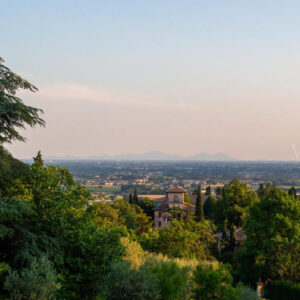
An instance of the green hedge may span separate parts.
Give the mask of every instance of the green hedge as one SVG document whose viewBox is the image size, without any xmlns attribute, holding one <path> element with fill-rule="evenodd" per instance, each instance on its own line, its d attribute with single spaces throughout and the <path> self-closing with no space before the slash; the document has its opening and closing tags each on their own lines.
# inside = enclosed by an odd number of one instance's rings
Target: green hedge
<svg viewBox="0 0 300 300">
<path fill-rule="evenodd" d="M 274 300 L 280 300 L 284 299 L 285 300 L 299 300 L 300 298 L 300 283 L 295 283 L 287 281 L 273 281 L 267 285 L 265 291 L 265 297 L 267 297 L 267 299 Z"/>
</svg>

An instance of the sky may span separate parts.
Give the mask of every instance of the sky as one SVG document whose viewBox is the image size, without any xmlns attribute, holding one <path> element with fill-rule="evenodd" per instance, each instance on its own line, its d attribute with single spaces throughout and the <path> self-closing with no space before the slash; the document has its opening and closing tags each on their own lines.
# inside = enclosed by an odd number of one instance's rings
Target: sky
<svg viewBox="0 0 300 300">
<path fill-rule="evenodd" d="M 26 143 L 17 142 L 6 147 L 18 158 L 31 158 L 40 149 L 45 156 L 74 156 L 83 157 L 107 154 L 111 155 L 157 151 L 173 154 L 190 155 L 203 152 L 210 153 L 223 152 L 238 159 L 253 160 L 267 159 L 274 160 L 294 160 L 296 156 L 292 145 L 298 145 L 300 155 L 300 32 L 300 1 L 276 1 L 272 0 L 248 1 L 155 0 L 147 1 L 118 0 L 104 1 L 68 1 L 64 0 L 40 1 L 10 1 L 0 0 L 1 6 L 0 30 L 1 34 L 0 55 L 6 61 L 6 65 L 39 88 L 37 93 L 18 93 L 26 104 L 42 108 L 47 125 L 43 128 L 28 129 L 23 132 L 27 139 Z"/>
</svg>

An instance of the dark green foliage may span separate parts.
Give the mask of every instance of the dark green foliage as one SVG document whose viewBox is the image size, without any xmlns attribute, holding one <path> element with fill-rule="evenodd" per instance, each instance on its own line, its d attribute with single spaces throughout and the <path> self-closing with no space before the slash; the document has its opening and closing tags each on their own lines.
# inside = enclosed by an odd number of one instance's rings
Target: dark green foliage
<svg viewBox="0 0 300 300">
<path fill-rule="evenodd" d="M 288 280 L 300 280 L 300 203 L 289 196 L 288 194 L 273 186 L 268 190 L 263 198 L 252 206 L 249 211 L 249 215 L 246 220 L 245 227 L 247 238 L 245 242 L 245 249 L 242 254 L 240 263 L 241 265 L 238 269 L 239 274 L 244 277 L 248 275 L 250 280 L 255 273 L 259 279 L 265 280 L 269 278 L 273 279 Z M 250 271 L 242 274 L 247 268 Z"/>
<path fill-rule="evenodd" d="M 265 291 L 265 295 L 268 299 L 273 300 L 283 300 L 281 299 L 288 300 L 299 300 L 300 298 L 300 283 L 295 283 L 287 281 L 272 281 L 266 286 Z"/>
<path fill-rule="evenodd" d="M 113 265 L 107 281 L 108 292 L 107 299 L 114 300 L 152 300 L 161 299 L 159 294 L 158 279 L 150 270 L 146 268 L 141 268 L 139 271 L 132 267 L 130 263 L 125 261 Z"/>
<path fill-rule="evenodd" d="M 180 267 L 174 262 L 162 262 L 151 267 L 151 271 L 155 274 L 158 279 L 158 286 L 161 299 L 168 300 L 176 300 L 187 299 L 188 289 L 188 281 L 189 277 L 188 275 L 189 271 L 190 271 L 188 267 Z"/>
<path fill-rule="evenodd" d="M 151 199 L 146 197 L 141 200 L 140 200 L 138 205 L 143 209 L 144 213 L 148 215 L 152 219 L 154 219 L 154 212 L 153 210 L 155 206 L 155 204 Z"/>
<path fill-rule="evenodd" d="M 98 230 L 92 222 L 88 221 L 88 223 L 81 223 L 79 227 L 71 229 L 64 234 L 65 242 L 63 245 L 64 253 L 64 264 L 62 270 L 63 277 L 64 279 L 62 289 L 60 293 L 61 297 L 65 297 L 68 299 L 92 299 L 96 296 L 103 287 L 103 282 L 110 270 L 111 264 L 120 261 L 123 254 L 123 247 L 120 242 L 120 236 L 119 231 L 114 229 Z"/>
<path fill-rule="evenodd" d="M 6 150 L 1 146 L 0 147 L 0 197 L 7 196 L 7 190 L 15 185 L 15 181 L 18 179 L 24 181 L 29 181 L 29 166 L 26 164 L 12 157 L 12 155 Z"/>
<path fill-rule="evenodd" d="M 264 184 L 262 183 L 258 185 L 260 186 L 259 187 L 257 191 L 257 196 L 258 194 L 259 198 L 263 198 L 270 189 L 271 189 L 272 185 L 269 183 L 267 183 L 264 187 Z"/>
<path fill-rule="evenodd" d="M 258 267 L 255 262 L 256 257 L 256 253 L 255 251 L 250 249 L 245 250 L 247 249 L 242 248 L 235 252 L 233 257 L 233 261 L 235 265 L 237 265 L 235 272 L 234 270 L 235 280 L 237 281 L 241 281 L 246 284 L 251 286 L 252 288 L 256 288 L 256 284 L 259 279 L 260 279 L 261 275 L 261 271 Z"/>
<path fill-rule="evenodd" d="M 138 197 L 137 191 L 135 188 L 134 193 L 132 199 L 132 203 L 136 205 L 138 205 L 139 202 Z"/>
<path fill-rule="evenodd" d="M 33 258 L 41 256 L 46 253 L 53 257 L 55 255 L 58 257 L 60 253 L 57 248 L 57 241 L 56 239 L 46 235 L 42 232 L 39 232 L 39 226 L 36 213 L 27 202 L 13 199 L 0 199 L 0 255 L 1 259 L 7 262 L 12 269 L 19 269 L 30 264 Z"/>
<path fill-rule="evenodd" d="M 206 268 L 199 264 L 194 272 L 193 280 L 195 284 L 194 293 L 194 299 L 197 300 L 231 300 L 238 299 L 238 291 L 232 286 L 233 282 L 233 279 L 227 267 L 227 266 L 220 264 L 217 269 L 214 270 L 212 266 L 206 267 Z"/>
<path fill-rule="evenodd" d="M 10 292 L 10 298 L 17 300 L 27 299 L 34 300 L 55 299 L 55 293 L 60 287 L 57 281 L 57 276 L 52 264 L 47 258 L 46 256 L 43 256 L 38 259 L 33 259 L 29 266 L 23 269 L 19 272 L 15 271 L 10 271 L 6 278 L 4 286 L 7 291 Z"/>
<path fill-rule="evenodd" d="M 34 157 L 33 158 L 34 162 L 39 163 L 43 165 L 44 162 L 43 161 L 41 151 L 38 151 L 37 155 Z"/>
<path fill-rule="evenodd" d="M 34 128 L 37 125 L 44 125 L 45 123 L 39 116 L 42 110 L 29 106 L 25 105 L 20 98 L 16 97 L 16 92 L 21 89 L 33 92 L 37 91 L 37 88 L 13 72 L 3 64 L 4 60 L 0 56 L 0 145 L 4 143 L 10 143 L 15 140 L 24 141 L 25 139 L 16 129 L 24 129 L 26 124 Z"/>
<path fill-rule="evenodd" d="M 209 195 L 207 199 L 205 201 L 203 206 L 205 218 L 208 219 L 212 220 L 214 216 L 214 212 L 216 200 L 215 196 Z"/>
<path fill-rule="evenodd" d="M 223 188 L 222 193 L 222 198 L 220 198 L 216 201 L 214 219 L 220 230 L 229 230 L 229 242 L 230 250 L 233 251 L 235 246 L 235 241 L 234 237 L 236 228 L 241 227 L 247 215 L 248 208 L 257 200 L 257 196 L 255 192 L 251 191 L 246 183 L 243 183 L 236 179 L 235 179 Z"/>
<path fill-rule="evenodd" d="M 222 188 L 218 186 L 216 189 L 216 195 L 220 196 L 221 194 L 222 196 Z"/>
<path fill-rule="evenodd" d="M 205 218 L 204 217 L 203 203 L 202 198 L 201 189 L 201 185 L 199 184 L 197 191 L 196 205 L 195 212 L 195 217 L 198 222 L 203 222 Z"/>
<path fill-rule="evenodd" d="M 211 186 L 210 185 L 206 187 L 206 191 L 205 194 L 206 196 L 210 196 L 211 194 Z"/>
<path fill-rule="evenodd" d="M 24 197 L 25 201 L 0 199 L 0 228 L 1 236 L 0 243 L 1 259 L 8 263 L 12 270 L 21 274 L 23 267 L 29 267 L 34 257 L 40 257 L 45 253 L 54 264 L 60 282 L 62 286 L 58 293 L 60 299 L 91 299 L 97 294 L 103 282 L 103 278 L 108 274 L 111 264 L 120 260 L 123 254 L 123 247 L 120 242 L 120 228 L 100 228 L 91 210 L 87 209 L 89 197 L 84 188 L 74 183 L 72 176 L 65 168 L 43 166 L 42 161 L 38 159 L 30 168 L 30 183 L 26 188 L 26 193 L 19 192 L 19 197 Z M 17 279 L 22 281 L 25 277 L 21 276 Z"/>
<path fill-rule="evenodd" d="M 130 192 L 129 197 L 129 203 L 132 204 L 133 204 L 133 196 Z"/>
<path fill-rule="evenodd" d="M 292 198 L 297 199 L 297 192 L 294 186 L 292 186 L 288 191 L 288 193 Z"/>
</svg>

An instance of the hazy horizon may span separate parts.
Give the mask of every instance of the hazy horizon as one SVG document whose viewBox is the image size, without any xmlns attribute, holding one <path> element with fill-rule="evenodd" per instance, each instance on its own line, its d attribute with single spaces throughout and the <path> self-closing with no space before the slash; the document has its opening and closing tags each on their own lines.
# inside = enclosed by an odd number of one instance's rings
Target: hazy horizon
<svg viewBox="0 0 300 300">
<path fill-rule="evenodd" d="M 238 1 L 215 2 L 209 1 L 66 1 L 56 1 L 50 3 L 41 1 L 9 2 L 3 5 L 0 25 L 3 30 L 0 56 L 6 61 L 6 65 L 38 87 L 40 91 L 35 94 L 19 94 L 26 104 L 42 108 L 45 112 L 46 128 L 27 129 L 24 133 L 28 140 L 26 144 L 17 142 L 6 146 L 17 158 L 32 158 L 40 149 L 45 156 L 67 156 L 84 157 L 96 155 L 116 155 L 157 151 L 190 156 L 200 153 L 225 153 L 240 160 L 298 160 L 297 146 L 300 142 L 299 122 L 300 100 L 299 70 L 300 60 L 300 20 L 298 16 L 300 5 L 298 1 L 257 1 L 246 2 Z"/>
</svg>

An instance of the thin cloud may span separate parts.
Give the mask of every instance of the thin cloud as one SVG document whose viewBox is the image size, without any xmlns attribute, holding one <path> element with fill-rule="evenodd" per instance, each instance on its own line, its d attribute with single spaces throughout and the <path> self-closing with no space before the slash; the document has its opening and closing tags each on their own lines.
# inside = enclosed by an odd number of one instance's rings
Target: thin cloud
<svg viewBox="0 0 300 300">
<path fill-rule="evenodd" d="M 121 93 L 106 89 L 97 87 L 97 88 L 77 84 L 67 83 L 57 83 L 38 87 L 40 91 L 36 93 L 36 97 L 48 99 L 54 99 L 74 101 L 90 101 L 114 105 L 131 106 L 149 108 L 174 109 L 198 109 L 201 108 L 197 105 L 188 104 L 184 101 L 178 101 L 174 102 L 158 99 L 152 99 L 154 97 L 132 93 Z"/>
</svg>

